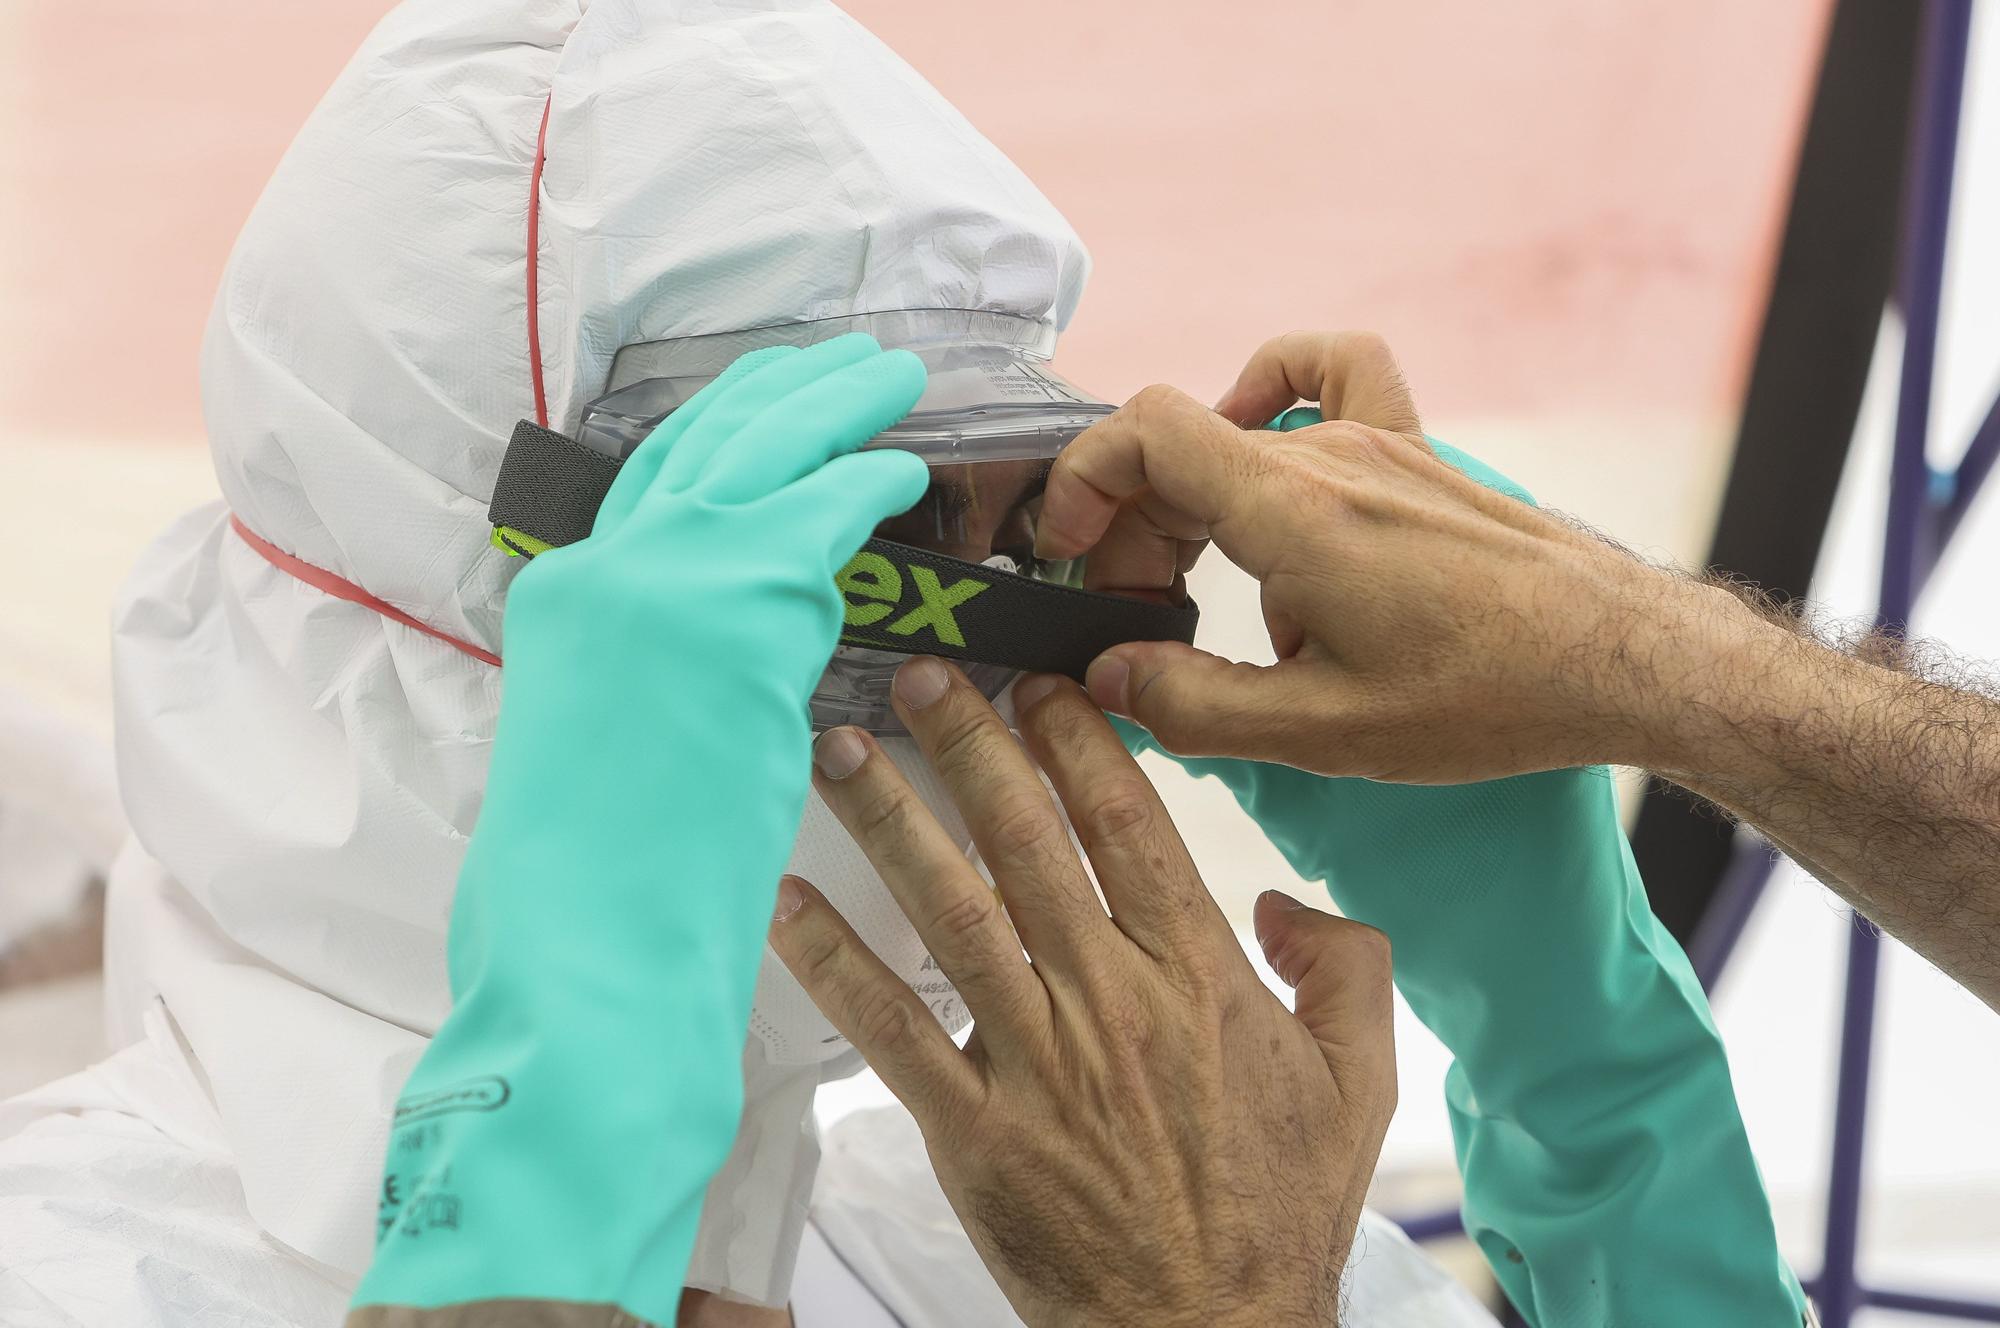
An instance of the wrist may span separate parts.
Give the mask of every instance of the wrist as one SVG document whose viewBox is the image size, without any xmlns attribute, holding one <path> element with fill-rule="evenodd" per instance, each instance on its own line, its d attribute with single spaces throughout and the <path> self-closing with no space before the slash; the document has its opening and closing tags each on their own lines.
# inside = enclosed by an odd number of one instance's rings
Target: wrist
<svg viewBox="0 0 2000 1328">
<path fill-rule="evenodd" d="M 1784 678 L 1786 654 L 1800 643 L 1795 636 L 1763 618 L 1726 588 L 1634 565 L 1637 574 L 1623 590 L 1624 622 L 1606 650 L 1604 713 L 1609 717 L 1603 760 L 1676 778 L 1732 761 L 1768 691 Z"/>
<path fill-rule="evenodd" d="M 1198 1321 L 1205 1328 L 1339 1328 L 1345 1299 L 1345 1272 L 1349 1258 L 1351 1242 L 1324 1251 L 1319 1257 L 1294 1264 L 1289 1274 L 1266 1280 L 1261 1287 L 1213 1299 L 1204 1308 Z M 1157 1316 L 1148 1321 L 1157 1324 Z M 1325 1276 L 1332 1269 L 1334 1277 Z"/>
<path fill-rule="evenodd" d="M 1658 600 L 1650 612 L 1650 632 L 1633 679 L 1631 748 L 1616 759 L 1699 791 L 1769 778 L 1800 742 L 1817 743 L 1816 728 L 1833 720 L 1842 683 L 1834 673 L 1850 662 L 1764 616 L 1723 586 L 1673 579 L 1674 592 Z"/>
<path fill-rule="evenodd" d="M 1291 1304 L 1289 1297 L 1277 1305 L 1266 1303 L 1245 1307 L 1239 1311 L 1222 1313 L 1205 1317 L 1200 1321 L 1205 1328 L 1339 1328 L 1341 1321 L 1338 1302 L 1315 1308 Z M 1340 1257 L 1344 1268 L 1346 1258 L 1344 1251 Z"/>
</svg>

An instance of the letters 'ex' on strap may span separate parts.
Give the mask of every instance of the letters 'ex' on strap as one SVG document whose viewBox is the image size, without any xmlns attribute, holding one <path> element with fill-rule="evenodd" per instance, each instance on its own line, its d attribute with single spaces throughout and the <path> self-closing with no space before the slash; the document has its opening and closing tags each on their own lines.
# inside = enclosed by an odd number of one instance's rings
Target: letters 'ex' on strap
<svg viewBox="0 0 2000 1328">
<path fill-rule="evenodd" d="M 1088 664 L 1107 648 L 1128 641 L 1173 640 L 1192 643 L 1199 614 L 1192 600 L 1173 606 L 1046 582 L 887 540 L 870 539 L 835 577 L 846 606 L 841 643 L 903 654 L 930 654 L 1024 671 L 1058 673 L 1082 682 Z M 489 511 L 495 545 L 513 555 L 530 556 L 586 538 L 622 463 L 530 421 L 517 423 L 497 479 Z"/>
</svg>

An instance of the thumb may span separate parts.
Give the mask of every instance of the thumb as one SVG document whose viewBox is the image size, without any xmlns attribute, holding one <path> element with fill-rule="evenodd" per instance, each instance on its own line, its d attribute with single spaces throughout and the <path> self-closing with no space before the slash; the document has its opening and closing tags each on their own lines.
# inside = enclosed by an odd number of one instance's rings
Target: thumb
<svg viewBox="0 0 2000 1328">
<path fill-rule="evenodd" d="M 1272 339 L 1257 350 L 1232 386 L 1216 404 L 1214 412 L 1245 428 L 1260 427 L 1298 400 L 1317 402 L 1325 419 L 1347 419 L 1386 431 L 1419 438 L 1422 428 L 1411 396 L 1390 347 L 1378 334 L 1345 330 L 1341 332 L 1294 332 Z"/>
<path fill-rule="evenodd" d="M 1257 898 L 1252 923 L 1268 963 L 1295 992 L 1295 1016 L 1314 1038 L 1329 1066 L 1351 1090 L 1366 1082 L 1388 1095 L 1391 1112 L 1395 1088 L 1391 951 L 1387 936 L 1372 927 L 1314 909 L 1274 889 Z"/>
<path fill-rule="evenodd" d="M 1230 756 L 1300 765 L 1302 753 L 1295 751 L 1315 699 L 1331 684 L 1306 678 L 1310 665 L 1286 662 L 1267 667 L 1232 661 L 1178 642 L 1138 642 L 1119 645 L 1099 656 L 1088 669 L 1086 683 L 1090 696 L 1102 709 L 1130 718 L 1149 730 L 1166 752 L 1183 757 Z"/>
</svg>

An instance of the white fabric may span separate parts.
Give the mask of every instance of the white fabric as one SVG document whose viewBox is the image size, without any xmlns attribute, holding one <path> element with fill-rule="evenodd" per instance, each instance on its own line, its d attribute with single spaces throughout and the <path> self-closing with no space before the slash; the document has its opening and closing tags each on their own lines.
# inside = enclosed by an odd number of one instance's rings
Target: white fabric
<svg viewBox="0 0 2000 1328">
<path fill-rule="evenodd" d="M 952 985 L 935 966 L 901 909 L 845 828 L 815 794 L 810 799 L 788 869 L 828 891 L 845 919 L 884 962 L 923 997 L 941 1023 L 955 1033 L 968 1019 Z M 751 1024 L 773 1062 L 780 1065 L 799 1065 L 838 1061 L 845 1073 L 859 1068 L 859 1058 L 768 947 L 762 961 Z M 970 836 L 944 785 L 907 737 L 884 737 L 880 743 L 948 832 L 969 848 Z"/>
<path fill-rule="evenodd" d="M 813 1226 L 839 1259 L 906 1326 L 951 1324 L 956 1328 L 1018 1328 L 1020 1321 L 984 1267 L 939 1186 L 913 1118 L 898 1107 L 857 1110 L 831 1126 L 811 1213 Z M 1496 1328 L 1493 1317 L 1387 1219 L 1365 1210 L 1344 1277 L 1344 1324 L 1354 1328 Z"/>
<path fill-rule="evenodd" d="M 87 1071 L 0 1105 L 0 1322 L 11 1328 L 131 1328 L 157 1324 L 273 1328 L 336 1328 L 356 1280 L 350 1273 L 318 1266 L 273 1241 L 248 1210 L 238 1169 L 161 1011 L 154 1011 L 143 1040 Z M 1016 1328 L 1018 1322 L 948 1209 L 908 1114 L 892 1108 L 857 1112 L 832 1125 L 792 1288 L 795 1328 Z M 1367 1212 L 1346 1274 L 1346 1322 L 1359 1328 L 1494 1328 L 1494 1320 L 1384 1219 Z"/>
<path fill-rule="evenodd" d="M 103 738 L 0 685 L 0 957 L 36 928 L 61 924 L 78 905 L 88 884 L 102 879 L 127 832 L 116 798 L 111 750 Z"/>
<path fill-rule="evenodd" d="M 549 107 L 536 262 L 541 358 L 551 424 L 572 428 L 620 344 L 899 309 L 992 311 L 1052 332 L 1070 316 L 1087 262 L 1070 228 L 1022 175 L 893 54 L 829 4 L 707 0 L 412 0 L 381 22 L 302 130 L 237 241 L 203 347 L 204 407 L 225 504 L 260 536 L 452 635 L 504 654 L 500 614 L 514 563 L 489 546 L 485 504 L 511 424 L 533 414 L 526 303 L 529 182 L 545 102 Z M 145 556 L 116 617 L 118 756 L 125 804 L 146 854 L 113 882 L 113 1024 L 125 1042 L 147 1008 L 165 1009 L 239 1170 L 246 1209 L 274 1239 L 346 1274 L 361 1270 L 372 1246 L 378 1162 L 395 1093 L 447 1006 L 442 940 L 459 860 L 478 808 L 501 677 L 459 651 L 301 583 L 265 563 L 209 508 L 179 522 Z M 783 1296 L 811 1175 L 810 1084 L 852 1062 L 782 971 L 766 971 L 758 1019 L 800 1066 L 788 1074 L 757 1068 L 738 1149 L 711 1194 L 691 1282 L 756 1300 Z M 922 949 L 851 850 L 821 831 L 801 838 L 795 863 L 913 974 Z"/>
<path fill-rule="evenodd" d="M 732 1152 L 709 1187 L 687 1277 L 689 1285 L 764 1304 L 782 1304 L 789 1286 L 819 1152 L 812 1106 L 818 1084 L 856 1073 L 864 1063 L 767 947 L 761 962 L 744 1062 L 746 1111 Z M 964 1009 L 881 879 L 818 795 L 810 796 L 787 870 L 816 883 L 890 969 L 921 994 L 945 1028 L 955 1032 L 969 1021 Z M 940 782 L 908 740 L 889 738 L 882 743 L 948 831 L 968 842 L 962 819 Z"/>
<path fill-rule="evenodd" d="M 910 1328 L 891 1314 L 877 1295 L 839 1257 L 815 1225 L 808 1224 L 801 1246 L 794 1284 L 795 1299 L 791 1309 L 792 1328 Z"/>
<path fill-rule="evenodd" d="M 95 1066 L 0 1105 L 0 1323 L 10 1328 L 140 1328 L 226 1325 L 230 1328 L 338 1328 L 357 1278 L 351 1273 L 318 1266 L 268 1236 L 246 1205 L 242 1173 L 202 1086 L 160 1011 L 148 1018 L 145 1038 Z"/>
</svg>

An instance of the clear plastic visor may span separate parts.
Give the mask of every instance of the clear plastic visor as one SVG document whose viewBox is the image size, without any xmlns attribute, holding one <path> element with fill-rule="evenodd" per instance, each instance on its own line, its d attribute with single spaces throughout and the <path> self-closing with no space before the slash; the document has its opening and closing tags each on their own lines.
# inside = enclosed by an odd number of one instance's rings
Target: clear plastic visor
<svg viewBox="0 0 2000 1328">
<path fill-rule="evenodd" d="M 1056 375 L 1040 358 L 1021 345 L 921 342 L 907 347 L 924 360 L 929 375 L 925 393 L 906 419 L 866 444 L 867 448 L 896 447 L 923 457 L 930 469 L 930 484 L 917 506 L 877 527 L 877 537 L 1043 580 L 1082 586 L 1082 562 L 1039 560 L 1033 550 L 1044 487 L 1056 455 L 1079 433 L 1114 410 Z M 806 344 L 853 328 L 809 324 L 630 347 L 614 362 L 614 390 L 586 408 L 576 436 L 585 445 L 621 460 L 740 353 L 770 344 Z M 815 729 L 854 723 L 878 734 L 903 731 L 889 704 L 889 681 L 906 656 L 863 647 L 841 646 L 811 700 Z M 988 698 L 996 697 L 1016 676 L 1010 668 L 974 663 L 964 668 Z M 667 370 L 634 379 L 633 372 Z"/>
</svg>

